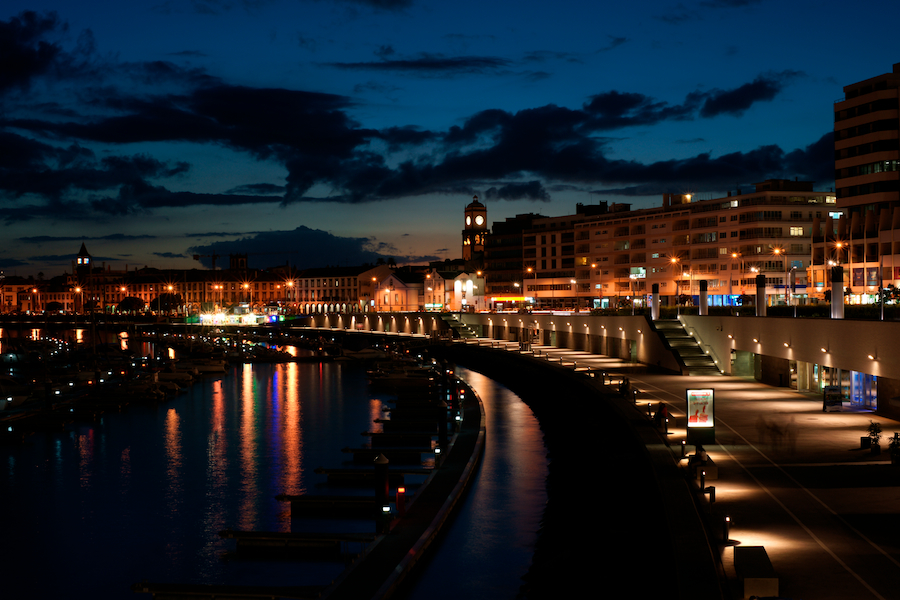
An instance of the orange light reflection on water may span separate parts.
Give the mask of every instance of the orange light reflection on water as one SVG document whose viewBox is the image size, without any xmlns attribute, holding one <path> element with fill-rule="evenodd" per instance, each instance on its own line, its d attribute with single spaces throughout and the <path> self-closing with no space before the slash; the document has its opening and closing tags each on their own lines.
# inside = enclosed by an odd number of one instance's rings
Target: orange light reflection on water
<svg viewBox="0 0 900 600">
<path fill-rule="evenodd" d="M 84 433 L 76 436 L 76 442 L 79 459 L 79 476 L 81 487 L 86 488 L 90 486 L 91 478 L 95 471 L 94 460 L 94 429 L 89 429 Z"/>
<path fill-rule="evenodd" d="M 282 408 L 281 413 L 282 417 L 279 426 L 281 461 L 285 468 L 281 470 L 281 486 L 285 493 L 295 495 L 305 492 L 302 469 L 303 444 L 302 427 L 303 415 L 299 392 L 300 383 L 299 378 L 299 369 L 297 363 L 283 363 L 278 370 L 279 377 L 284 383 L 274 391 L 281 397 L 276 399 Z M 290 524 L 288 519 L 287 526 L 289 531 Z"/>
<path fill-rule="evenodd" d="M 220 490 L 227 488 L 228 482 L 228 450 L 226 426 L 226 413 L 225 392 L 222 378 L 213 382 L 211 388 L 212 395 L 211 404 L 210 426 L 207 442 L 207 457 L 206 476 L 210 489 L 209 498 L 221 498 Z M 229 526 L 225 521 L 226 512 L 224 505 L 216 505 L 207 512 L 205 520 L 208 531 L 220 530 Z"/>
<path fill-rule="evenodd" d="M 180 418 L 175 408 L 169 408 L 166 414 L 164 432 L 165 436 L 165 446 L 167 462 L 167 492 L 168 510 L 175 513 L 182 502 L 183 493 L 182 476 L 183 459 Z"/>
<path fill-rule="evenodd" d="M 383 432 L 384 427 L 382 423 L 375 423 L 376 420 L 386 418 L 383 409 L 384 403 L 378 398 L 371 398 L 368 403 L 370 418 L 372 422 L 371 431 L 376 432 Z"/>
<path fill-rule="evenodd" d="M 255 420 L 256 416 L 255 408 L 256 402 L 254 386 L 253 364 L 244 364 L 240 372 L 235 374 L 240 378 L 241 393 L 240 437 L 241 479 L 241 492 L 240 529 L 252 530 L 257 520 L 257 512 L 254 499 L 259 498 L 257 464 L 257 439 L 258 433 Z"/>
</svg>

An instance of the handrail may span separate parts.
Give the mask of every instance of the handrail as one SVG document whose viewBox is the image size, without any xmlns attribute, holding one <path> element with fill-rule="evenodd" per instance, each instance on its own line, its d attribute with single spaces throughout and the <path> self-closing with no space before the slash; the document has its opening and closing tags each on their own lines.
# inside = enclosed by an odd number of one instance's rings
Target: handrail
<svg viewBox="0 0 900 600">
<path fill-rule="evenodd" d="M 704 344 L 695 327 L 689 325 L 683 321 L 679 320 L 685 330 L 705 353 L 711 356 L 720 372 L 724 370 L 723 369 L 720 359 L 715 350 L 710 344 Z"/>
<path fill-rule="evenodd" d="M 700 344 L 701 349 L 703 349 L 707 355 L 710 355 L 713 359 L 717 368 L 718 368 L 721 373 L 723 369 L 718 356 L 714 349 L 711 345 L 707 344 Z"/>
</svg>

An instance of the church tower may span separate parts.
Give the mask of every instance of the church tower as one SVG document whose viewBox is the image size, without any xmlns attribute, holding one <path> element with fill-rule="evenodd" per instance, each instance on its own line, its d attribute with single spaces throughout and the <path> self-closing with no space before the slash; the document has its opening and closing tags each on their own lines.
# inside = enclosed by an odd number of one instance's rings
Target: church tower
<svg viewBox="0 0 900 600">
<path fill-rule="evenodd" d="M 73 304 L 77 313 L 85 313 L 85 307 L 90 305 L 93 291 L 92 270 L 93 272 L 92 258 L 83 242 L 75 260 L 74 267 L 74 279 L 76 294 L 73 295 Z"/>
<path fill-rule="evenodd" d="M 483 261 L 485 241 L 487 230 L 486 207 L 479 200 L 476 194 L 471 202 L 465 209 L 464 217 L 465 221 L 465 227 L 462 233 L 462 258 L 466 261 L 475 261 L 479 262 Z"/>
<path fill-rule="evenodd" d="M 90 276 L 92 268 L 91 262 L 92 258 L 88 252 L 84 243 L 84 241 L 76 257 L 75 272 L 79 279 L 86 281 L 89 276 Z"/>
</svg>

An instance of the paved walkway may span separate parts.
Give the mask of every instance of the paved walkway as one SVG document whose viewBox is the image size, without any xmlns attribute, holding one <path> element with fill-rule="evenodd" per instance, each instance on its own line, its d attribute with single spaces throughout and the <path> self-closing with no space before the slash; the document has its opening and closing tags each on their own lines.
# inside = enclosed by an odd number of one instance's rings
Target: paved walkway
<svg viewBox="0 0 900 600">
<path fill-rule="evenodd" d="M 739 546 L 764 546 L 779 578 L 779 596 L 795 600 L 860 599 L 900 599 L 900 467 L 892 467 L 887 452 L 887 438 L 900 429 L 900 422 L 848 408 L 823 413 L 820 396 L 769 386 L 738 377 L 691 377 L 633 372 L 635 366 L 617 359 L 545 346 L 532 346 L 538 354 L 573 366 L 609 371 L 616 381 L 623 372 L 638 391 L 637 401 L 642 411 L 649 402 L 654 413 L 660 402 L 666 403 L 673 420 L 668 437 L 673 452 L 679 457 L 685 433 L 685 389 L 690 386 L 715 388 L 717 444 L 705 447 L 718 470 L 718 478 L 706 480 L 706 486 L 715 486 L 715 503 L 707 507 L 733 598 L 744 598 L 742 586 L 734 570 L 733 548 Z M 882 454 L 878 457 L 861 448 L 860 437 L 864 437 L 871 419 L 883 425 Z M 481 345 L 492 343 L 516 351 L 518 343 L 480 340 Z M 729 538 L 724 542 L 724 516 L 732 518 Z"/>
</svg>

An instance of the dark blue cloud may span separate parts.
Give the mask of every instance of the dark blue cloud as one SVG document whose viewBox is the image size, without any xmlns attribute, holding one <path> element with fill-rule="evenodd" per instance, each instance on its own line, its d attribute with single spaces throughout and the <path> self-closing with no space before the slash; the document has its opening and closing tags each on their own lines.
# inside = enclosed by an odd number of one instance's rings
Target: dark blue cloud
<svg viewBox="0 0 900 600">
<path fill-rule="evenodd" d="M 49 73 L 58 63 L 64 52 L 58 42 L 49 40 L 50 35 L 66 29 L 56 13 L 39 14 L 32 11 L 27 11 L 4 22 L 0 21 L 0 94 L 14 87 L 24 88 L 28 86 L 34 78 Z"/>
<path fill-rule="evenodd" d="M 448 57 L 423 53 L 414 58 L 404 59 L 385 59 L 377 61 L 355 62 L 332 62 L 327 65 L 340 69 L 364 71 L 385 71 L 411 74 L 421 76 L 452 76 L 495 73 L 510 66 L 511 61 L 499 57 L 479 56 L 462 56 Z"/>
<path fill-rule="evenodd" d="M 711 118 L 723 114 L 739 116 L 756 103 L 773 100 L 784 87 L 791 80 L 803 74 L 793 71 L 784 71 L 776 74 L 761 75 L 752 81 L 730 90 L 715 90 L 702 94 L 703 104 L 700 110 L 700 117 Z"/>
</svg>

